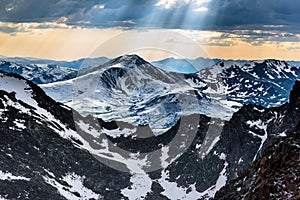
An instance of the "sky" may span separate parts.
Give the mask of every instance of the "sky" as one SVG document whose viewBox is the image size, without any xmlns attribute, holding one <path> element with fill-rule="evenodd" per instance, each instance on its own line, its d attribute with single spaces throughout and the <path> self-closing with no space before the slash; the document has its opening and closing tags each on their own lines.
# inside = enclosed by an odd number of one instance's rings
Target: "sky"
<svg viewBox="0 0 300 200">
<path fill-rule="evenodd" d="M 162 59 L 166 57 L 185 57 L 190 58 L 205 57 L 231 59 L 263 59 L 272 58 L 286 60 L 300 60 L 300 1 L 294 0 L 86 0 L 82 1 L 76 0 L 0 0 L 0 55 L 5 56 L 32 57 L 60 60 L 73 60 L 85 57 L 115 57 L 123 54 L 136 53 L 150 61 Z"/>
</svg>

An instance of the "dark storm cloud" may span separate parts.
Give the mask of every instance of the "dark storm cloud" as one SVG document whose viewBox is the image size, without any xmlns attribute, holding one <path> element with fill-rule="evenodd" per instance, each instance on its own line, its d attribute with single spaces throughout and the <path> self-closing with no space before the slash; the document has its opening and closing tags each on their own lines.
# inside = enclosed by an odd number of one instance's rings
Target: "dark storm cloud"
<svg viewBox="0 0 300 200">
<path fill-rule="evenodd" d="M 300 11 L 299 13 L 300 5 L 300 1 L 290 0 L 215 0 L 210 3 L 210 12 L 206 22 L 208 26 L 212 25 L 221 29 L 239 29 L 243 28 L 247 30 L 248 29 L 265 29 L 263 30 L 277 29 L 294 32 L 300 32 Z M 284 25 L 284 27 L 280 27 L 277 25 Z M 264 25 L 274 25 L 272 26 L 266 26 Z"/>
<path fill-rule="evenodd" d="M 61 17 L 71 15 L 77 13 L 84 12 L 88 10 L 93 6 L 96 1 L 90 0 L 79 1 L 73 0 L 0 0 L 0 21 L 7 22 L 48 22 L 57 20 Z"/>
<path fill-rule="evenodd" d="M 104 1 L 99 1 L 92 6 L 91 9 L 86 10 L 86 12 L 81 12 L 75 13 L 68 15 L 68 24 L 75 25 L 81 25 L 81 22 L 85 22 L 84 26 L 109 27 L 123 27 L 128 28 L 136 25 L 139 20 L 149 13 L 149 9 L 153 6 L 153 1 L 128 0 L 119 1 L 113 0 L 102 0 Z M 102 4 L 105 8 L 99 8 Z"/>
<path fill-rule="evenodd" d="M 163 6 L 157 6 L 158 0 L 97 0 L 99 1 L 87 0 L 82 1 L 76 0 L 0 0 L 0 21 L 5 22 L 55 22 L 66 16 L 65 23 L 78 26 L 104 27 L 145 28 L 176 28 L 191 29 L 214 30 L 271 30 L 284 31 L 294 33 L 300 33 L 300 1 L 292 0 L 222 0 L 200 1 L 192 0 L 188 3 L 182 0 L 173 1 L 176 3 L 167 8 Z M 196 12 L 195 10 L 203 5 L 208 10 L 205 12 Z"/>
</svg>

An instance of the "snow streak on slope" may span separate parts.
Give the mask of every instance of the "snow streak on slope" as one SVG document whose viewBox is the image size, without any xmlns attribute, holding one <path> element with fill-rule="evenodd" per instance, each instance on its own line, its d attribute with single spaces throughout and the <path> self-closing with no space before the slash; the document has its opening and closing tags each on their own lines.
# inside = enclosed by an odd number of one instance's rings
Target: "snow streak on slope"
<svg viewBox="0 0 300 200">
<path fill-rule="evenodd" d="M 16 176 L 8 172 L 2 172 L 0 169 L 0 180 L 9 180 L 7 181 L 20 180 L 28 181 L 31 179 L 29 178 L 28 178 L 20 176 Z"/>
<path fill-rule="evenodd" d="M 84 177 L 81 177 L 73 173 L 74 174 L 68 174 L 63 177 L 63 181 L 64 181 L 68 184 L 67 186 L 57 181 L 53 178 L 47 177 L 48 176 L 43 177 L 45 181 L 45 182 L 54 187 L 55 187 L 60 194 L 67 199 L 72 200 L 94 199 L 97 199 L 101 197 L 100 195 L 95 193 L 91 190 L 82 185 L 84 184 L 83 183 Z M 78 193 L 78 194 L 77 194 L 74 193 Z M 79 198 L 78 195 L 79 194 Z"/>
</svg>

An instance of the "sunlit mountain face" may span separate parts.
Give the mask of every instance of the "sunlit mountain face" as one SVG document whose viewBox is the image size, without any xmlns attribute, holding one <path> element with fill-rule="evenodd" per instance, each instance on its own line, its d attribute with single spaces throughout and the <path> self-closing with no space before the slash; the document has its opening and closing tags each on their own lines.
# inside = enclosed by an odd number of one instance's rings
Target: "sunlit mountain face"
<svg viewBox="0 0 300 200">
<path fill-rule="evenodd" d="M 74 0 L 25 1 L 9 0 L 0 0 L 0 200 L 15 199 L 66 199 L 71 200 L 92 199 L 165 200 L 225 199 L 299 199 L 300 162 L 299 158 L 300 80 L 300 2 L 289 0 L 238 0 L 230 1 L 208 0 L 150 0 L 146 1 L 128 0 L 119 1 L 115 0 L 84 1 Z"/>
<path fill-rule="evenodd" d="M 172 127 L 181 116 L 186 116 L 195 113 L 199 113 L 225 120 L 229 120 L 234 112 L 238 110 L 242 105 L 253 104 L 269 107 L 281 105 L 288 101 L 289 92 L 295 81 L 300 78 L 299 68 L 282 61 L 275 60 L 255 61 L 223 61 L 194 73 L 183 73 L 167 71 L 154 66 L 137 55 L 128 55 L 113 59 L 104 64 L 80 70 L 77 77 L 69 80 L 40 85 L 51 97 L 68 105 L 85 115 L 90 114 L 108 121 L 113 120 L 123 120 L 136 125 L 149 125 L 155 134 L 160 134 Z"/>
</svg>

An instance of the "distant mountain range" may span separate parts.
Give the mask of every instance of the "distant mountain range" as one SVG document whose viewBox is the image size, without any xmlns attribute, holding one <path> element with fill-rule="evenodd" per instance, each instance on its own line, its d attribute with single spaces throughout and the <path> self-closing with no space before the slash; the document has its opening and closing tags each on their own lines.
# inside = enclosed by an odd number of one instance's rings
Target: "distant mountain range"
<svg viewBox="0 0 300 200">
<path fill-rule="evenodd" d="M 61 81 L 68 80 L 76 77 L 77 75 L 77 70 L 72 69 L 51 64 L 18 64 L 7 61 L 0 61 L 0 69 L 5 72 L 11 73 L 15 73 L 20 75 L 27 79 L 32 81 L 37 84 L 43 84 Z"/>
<path fill-rule="evenodd" d="M 61 67 L 65 67 L 73 69 L 78 69 L 92 66 L 100 64 L 105 62 L 109 60 L 109 59 L 105 57 L 93 58 L 83 58 L 78 60 L 70 61 L 59 61 L 43 59 L 33 58 L 13 57 L 0 57 L 0 61 L 4 61 L 9 62 L 20 65 L 46 65 L 44 64 L 49 65 Z"/>
<path fill-rule="evenodd" d="M 197 58 L 198 59 L 180 59 L 170 58 L 166 58 L 166 59 L 158 61 L 155 61 L 151 63 L 153 65 L 167 71 L 171 71 L 181 73 L 186 73 L 186 74 L 190 73 L 194 73 L 199 71 L 208 67 L 210 67 L 221 61 L 225 61 L 221 59 Z"/>
<path fill-rule="evenodd" d="M 182 116 L 198 113 L 227 120 L 243 105 L 252 104 L 268 107 L 279 106 L 288 101 L 289 93 L 295 81 L 300 79 L 300 67 L 294 67 L 283 61 L 273 60 L 236 62 L 228 61 L 219 63 L 201 70 L 197 73 L 187 74 L 166 71 L 156 67 L 136 55 L 120 56 L 102 64 L 80 70 L 76 78 L 64 81 L 41 85 L 48 95 L 58 101 L 66 103 L 84 115 L 90 114 L 108 120 L 124 120 L 133 124 L 143 125 L 148 124 L 159 133 L 168 130 Z"/>
<path fill-rule="evenodd" d="M 270 108 L 254 105 L 245 105 L 233 115 L 231 119 L 227 121 L 196 114 L 181 117 L 169 130 L 158 136 L 154 136 L 148 126 L 134 126 L 125 122 L 117 121 L 107 122 L 90 116 L 84 117 L 74 110 L 56 102 L 45 94 L 43 90 L 33 83 L 15 74 L 0 72 L 0 159 L 0 198 L 5 199 L 148 199 L 213 199 L 216 192 L 222 190 L 214 198 L 219 199 L 226 197 L 238 198 L 250 191 L 254 197 L 265 191 L 260 183 L 266 183 L 269 188 L 277 188 L 276 191 L 267 190 L 279 197 L 292 197 L 299 186 L 299 182 L 291 182 L 299 164 L 297 157 L 299 150 L 298 137 L 294 134 L 287 136 L 290 132 L 297 130 L 300 117 L 300 81 L 296 82 L 291 92 L 288 102 L 278 107 Z M 120 75 L 125 68 L 119 64 L 132 64 L 133 74 L 147 66 L 148 71 L 148 63 L 135 56 L 117 58 L 107 63 L 107 68 L 102 69 L 104 74 L 99 78 L 109 78 L 113 71 L 115 75 Z M 273 179 L 266 177 L 258 178 L 260 166 L 270 174 L 276 174 L 276 170 L 281 170 Z M 227 184 L 251 166 L 251 168 L 235 180 L 236 184 L 220 189 Z M 108 81 L 105 86 L 115 89 L 119 87 L 118 83 Z M 280 76 L 289 75 L 282 72 L 286 65 L 274 62 L 281 69 Z M 284 186 L 279 182 L 273 181 L 265 182 L 265 180 L 273 180 L 284 181 L 293 184 Z M 273 163 L 278 165 L 272 172 L 272 168 L 268 168 Z M 283 171 L 285 163 L 290 164 L 288 170 Z M 259 63 L 270 67 L 270 61 Z M 152 78 L 164 74 L 152 74 Z M 150 166 L 157 170 L 148 171 Z M 192 140 L 190 145 L 186 146 L 188 140 Z M 176 137 L 175 144 L 170 145 Z M 256 65 L 249 66 L 254 70 Z M 262 154 L 264 161 L 259 160 Z M 173 154 L 177 150 L 181 154 Z M 128 76 L 127 81 L 134 77 Z M 91 76 L 92 71 L 86 74 Z M 283 148 L 277 147 L 279 143 Z M 101 91 L 104 96 L 106 91 Z"/>
<path fill-rule="evenodd" d="M 181 73 L 195 73 L 201 70 L 214 65 L 220 62 L 247 62 L 247 60 L 238 60 L 222 59 L 214 58 L 216 59 L 198 57 L 200 58 L 192 59 L 174 58 L 170 57 L 165 59 L 151 62 L 151 64 L 155 66 L 164 70 L 169 71 Z M 0 61 L 4 61 L 9 62 L 20 65 L 44 64 L 75 69 L 79 69 L 92 66 L 96 66 L 104 63 L 110 60 L 110 59 L 106 57 L 90 58 L 84 58 L 76 60 L 70 61 L 60 61 L 44 59 L 34 58 L 14 57 L 10 57 L 0 56 Z M 286 61 L 289 65 L 294 66 L 300 66 L 300 61 Z"/>
<path fill-rule="evenodd" d="M 108 121 L 113 120 L 122 120 L 133 124 L 148 125 L 158 134 L 162 133 L 172 127 L 181 116 L 186 116 L 194 113 L 198 113 L 227 120 L 243 105 L 250 104 L 261 105 L 265 107 L 279 106 L 286 102 L 293 83 L 300 78 L 300 66 L 294 66 L 284 61 L 271 60 L 259 61 L 225 61 L 200 58 L 195 60 L 174 59 L 170 58 L 152 64 L 135 55 L 128 55 L 109 60 L 107 58 L 83 59 L 77 61 L 69 62 L 20 58 L 1 58 L 7 61 L 0 61 L 0 67 L 3 71 L 17 73 L 41 86 L 47 94 L 57 101 L 66 103 L 84 115 L 90 114 Z M 194 73 L 180 73 L 177 71 L 193 71 L 202 69 Z M 202 64 L 196 68 L 197 62 Z M 74 69 L 60 66 L 68 66 Z M 187 106 L 185 102 L 189 102 Z"/>
<path fill-rule="evenodd" d="M 0 60 L 3 61 L 10 62 L 15 64 L 24 65 L 41 64 L 56 65 L 61 67 L 65 67 L 79 70 L 77 69 L 93 66 L 102 64 L 106 62 L 111 59 L 105 57 L 91 58 L 84 58 L 72 61 L 59 61 L 44 59 L 34 58 L 12 57 L 8 57 L 0 56 Z M 192 59 L 183 59 L 168 58 L 161 60 L 152 62 L 153 65 L 162 69 L 169 71 L 177 72 L 182 73 L 194 73 L 202 69 L 213 65 L 219 62 L 225 60 L 219 59 L 202 58 Z"/>
</svg>

